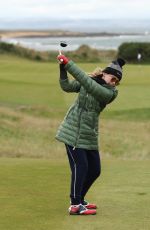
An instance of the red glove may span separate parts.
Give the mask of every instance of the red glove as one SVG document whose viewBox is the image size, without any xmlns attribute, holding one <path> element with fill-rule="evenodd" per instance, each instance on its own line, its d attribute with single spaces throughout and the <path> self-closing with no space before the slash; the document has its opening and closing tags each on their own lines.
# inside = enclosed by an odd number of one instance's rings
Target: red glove
<svg viewBox="0 0 150 230">
<path fill-rule="evenodd" d="M 58 55 L 57 58 L 61 64 L 67 64 L 69 61 L 69 59 L 63 55 Z"/>
</svg>

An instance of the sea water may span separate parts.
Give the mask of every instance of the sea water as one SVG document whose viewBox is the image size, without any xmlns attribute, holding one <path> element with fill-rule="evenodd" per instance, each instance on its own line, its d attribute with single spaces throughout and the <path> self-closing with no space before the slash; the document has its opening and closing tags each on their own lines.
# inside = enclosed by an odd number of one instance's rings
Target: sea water
<svg viewBox="0 0 150 230">
<path fill-rule="evenodd" d="M 77 49 L 82 45 L 87 45 L 93 48 L 97 49 L 110 50 L 108 49 L 116 50 L 122 43 L 127 42 L 150 42 L 150 34 L 143 34 L 139 35 L 125 35 L 105 36 L 101 36 L 81 37 L 28 37 L 16 38 L 6 39 L 3 41 L 7 42 L 20 45 L 27 48 L 33 49 L 39 51 L 53 51 L 61 49 L 59 48 L 60 41 L 65 41 L 69 44 L 68 45 L 65 49 L 67 51 L 72 51 Z"/>
</svg>

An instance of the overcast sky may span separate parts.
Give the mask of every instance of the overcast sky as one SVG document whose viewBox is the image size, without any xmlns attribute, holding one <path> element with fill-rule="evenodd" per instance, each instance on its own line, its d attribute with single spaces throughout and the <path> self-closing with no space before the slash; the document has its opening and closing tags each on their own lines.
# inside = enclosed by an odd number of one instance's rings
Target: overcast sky
<svg viewBox="0 0 150 230">
<path fill-rule="evenodd" d="M 83 19 L 83 18 L 88 19 L 95 18 L 99 19 L 104 18 L 104 19 L 109 18 L 133 18 L 146 19 L 150 19 L 150 0 L 0 0 L 0 18 L 7 19 L 18 19 L 31 18 L 35 19 L 50 18 L 54 18 L 61 19 L 59 18 Z"/>
</svg>

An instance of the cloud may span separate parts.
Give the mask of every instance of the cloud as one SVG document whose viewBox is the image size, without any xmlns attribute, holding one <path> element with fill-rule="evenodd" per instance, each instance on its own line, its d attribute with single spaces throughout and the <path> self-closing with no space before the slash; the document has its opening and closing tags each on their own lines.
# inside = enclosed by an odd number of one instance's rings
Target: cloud
<svg viewBox="0 0 150 230">
<path fill-rule="evenodd" d="M 40 18 L 38 17 L 44 18 L 48 17 L 49 18 L 72 18 L 76 19 L 83 18 L 125 18 L 129 17 L 132 18 L 136 17 L 142 18 L 142 17 L 146 18 L 150 18 L 149 10 L 150 8 L 150 1 L 148 0 L 119 0 L 105 0 L 103 1 L 95 0 L 41 0 L 7 0 L 1 2 L 0 13 L 0 18 Z"/>
</svg>

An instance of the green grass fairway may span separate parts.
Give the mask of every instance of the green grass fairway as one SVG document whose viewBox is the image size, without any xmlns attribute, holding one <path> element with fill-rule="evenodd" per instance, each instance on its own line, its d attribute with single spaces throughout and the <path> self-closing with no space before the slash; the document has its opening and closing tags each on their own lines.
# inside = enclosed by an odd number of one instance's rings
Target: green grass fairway
<svg viewBox="0 0 150 230">
<path fill-rule="evenodd" d="M 58 83 L 59 75 L 59 68 L 58 63 L 50 63 L 34 62 L 29 60 L 21 59 L 16 57 L 6 56 L 1 55 L 0 62 L 0 103 L 4 105 L 13 106 L 25 105 L 36 106 L 47 106 L 51 108 L 51 110 L 57 109 L 57 111 L 65 111 L 72 101 L 76 96 L 76 94 L 67 94 L 62 91 Z M 124 68 L 124 74 L 123 79 L 119 88 L 119 97 L 113 104 L 110 109 L 114 111 L 119 110 L 123 111 L 130 110 L 134 113 L 135 109 L 143 109 L 149 108 L 150 86 L 150 66 L 148 65 L 138 66 L 140 65 L 129 65 L 127 64 Z M 102 69 L 109 63 L 78 63 L 79 66 L 87 72 L 92 72 L 99 65 Z M 59 114 L 55 114 L 56 118 Z"/>
<path fill-rule="evenodd" d="M 52 229 L 57 230 L 74 230 L 78 229 L 97 230 L 101 229 L 106 230 L 125 230 L 129 229 L 136 230 L 149 230 L 150 222 L 149 218 L 150 214 L 150 208 L 149 165 L 150 161 L 142 161 L 102 160 L 102 173 L 101 178 L 96 181 L 87 198 L 95 203 L 99 206 L 97 216 L 69 216 L 67 211 L 69 204 L 69 167 L 66 159 L 62 160 L 53 160 L 29 159 L 16 159 L 0 158 L 0 229 L 5 230 L 48 230 Z"/>
</svg>

